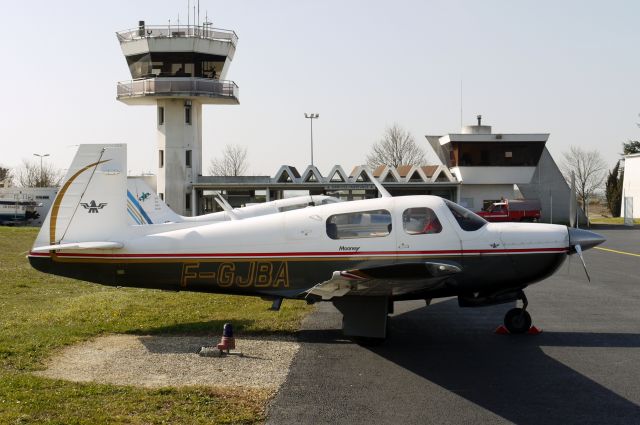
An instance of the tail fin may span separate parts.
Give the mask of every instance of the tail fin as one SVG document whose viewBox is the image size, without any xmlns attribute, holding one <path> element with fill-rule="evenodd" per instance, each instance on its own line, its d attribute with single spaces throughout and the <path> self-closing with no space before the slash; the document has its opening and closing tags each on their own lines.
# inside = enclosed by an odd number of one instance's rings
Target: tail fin
<svg viewBox="0 0 640 425">
<path fill-rule="evenodd" d="M 68 172 L 37 237 L 34 247 L 90 241 L 116 241 L 123 238 L 127 228 L 126 173 L 126 144 L 80 145 Z"/>
<path fill-rule="evenodd" d="M 127 178 L 127 211 L 129 224 L 135 225 L 150 224 L 159 224 L 169 222 L 181 222 L 185 219 L 171 210 L 149 185 L 141 178 Z"/>
</svg>

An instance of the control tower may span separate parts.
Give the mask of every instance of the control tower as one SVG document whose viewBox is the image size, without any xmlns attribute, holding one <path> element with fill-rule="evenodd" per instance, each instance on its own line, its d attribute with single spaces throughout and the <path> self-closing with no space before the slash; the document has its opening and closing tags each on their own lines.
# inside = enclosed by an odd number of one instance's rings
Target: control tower
<svg viewBox="0 0 640 425">
<path fill-rule="evenodd" d="M 131 73 L 132 80 L 117 82 L 117 100 L 129 105 L 154 105 L 157 109 L 157 156 L 158 160 L 157 193 L 173 210 L 182 215 L 195 215 L 195 198 L 192 194 L 192 185 L 202 173 L 202 104 L 239 104 L 239 88 L 234 82 L 224 80 L 234 55 L 238 39 L 234 31 L 212 28 L 208 22 L 201 25 L 175 26 L 171 25 L 153 26 L 146 25 L 144 21 L 140 21 L 137 28 L 116 32 L 117 37 Z"/>
</svg>

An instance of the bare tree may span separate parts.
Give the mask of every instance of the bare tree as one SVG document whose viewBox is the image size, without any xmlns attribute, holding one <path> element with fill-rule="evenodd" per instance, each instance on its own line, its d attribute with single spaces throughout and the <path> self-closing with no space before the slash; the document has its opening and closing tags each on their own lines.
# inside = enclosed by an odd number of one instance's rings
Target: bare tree
<svg viewBox="0 0 640 425">
<path fill-rule="evenodd" d="M 13 174 L 11 169 L 7 167 L 0 166 L 0 183 L 2 183 L 6 186 L 10 186 L 13 180 Z"/>
<path fill-rule="evenodd" d="M 370 168 L 374 168 L 380 165 L 386 165 L 396 167 L 403 165 L 422 165 L 425 161 L 425 155 L 423 150 L 416 143 L 412 135 L 397 124 L 393 124 L 392 126 L 387 128 L 382 138 L 372 146 L 370 154 L 367 155 L 366 162 Z"/>
<path fill-rule="evenodd" d="M 19 186 L 24 187 L 55 187 L 59 185 L 63 176 L 61 171 L 48 162 L 43 163 L 41 168 L 40 163 L 23 160 L 22 166 L 17 170 L 16 179 Z"/>
<path fill-rule="evenodd" d="M 247 157 L 247 148 L 239 145 L 226 145 L 223 151 L 222 157 L 211 160 L 209 169 L 209 173 L 214 176 L 239 176 L 244 175 L 248 166 Z"/>
<path fill-rule="evenodd" d="M 569 151 L 563 153 L 564 160 L 562 166 L 562 171 L 566 180 L 570 182 L 572 173 L 575 174 L 576 189 L 578 200 L 584 205 L 585 199 L 590 198 L 593 193 L 603 185 L 607 171 L 607 166 L 599 151 L 595 150 L 587 151 L 579 147 L 571 146 Z"/>
</svg>

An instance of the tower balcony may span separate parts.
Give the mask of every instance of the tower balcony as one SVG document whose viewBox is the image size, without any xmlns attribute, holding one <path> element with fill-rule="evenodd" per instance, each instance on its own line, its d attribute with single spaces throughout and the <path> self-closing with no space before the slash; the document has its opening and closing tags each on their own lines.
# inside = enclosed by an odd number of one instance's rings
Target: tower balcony
<svg viewBox="0 0 640 425">
<path fill-rule="evenodd" d="M 162 25 L 145 25 L 143 24 L 138 27 L 116 32 L 117 37 L 120 43 L 124 43 L 138 40 L 171 38 L 178 39 L 182 38 L 201 39 L 231 43 L 235 48 L 239 39 L 234 31 L 205 26 L 185 25 L 180 26 Z"/>
<path fill-rule="evenodd" d="M 155 104 L 157 99 L 176 98 L 188 98 L 195 99 L 204 104 L 239 104 L 239 87 L 232 81 L 192 77 L 160 77 L 117 82 L 117 100 L 130 105 L 146 105 Z"/>
</svg>

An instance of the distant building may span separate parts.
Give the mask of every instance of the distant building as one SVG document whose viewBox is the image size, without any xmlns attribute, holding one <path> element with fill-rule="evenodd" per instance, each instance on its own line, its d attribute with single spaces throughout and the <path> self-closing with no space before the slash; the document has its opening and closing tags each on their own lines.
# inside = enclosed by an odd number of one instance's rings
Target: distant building
<svg viewBox="0 0 640 425">
<path fill-rule="evenodd" d="M 626 155 L 624 158 L 624 173 L 622 189 L 622 194 L 621 217 L 627 217 L 640 218 L 640 153 L 636 154 Z"/>
<path fill-rule="evenodd" d="M 58 188 L 54 187 L 36 187 L 32 188 L 12 187 L 6 187 L 4 188 L 0 188 L 0 200 L 7 201 L 19 201 L 17 202 L 31 201 L 36 203 L 35 211 L 38 213 L 39 217 L 28 222 L 29 225 L 40 226 L 44 220 L 53 202 L 58 191 Z"/>
<path fill-rule="evenodd" d="M 459 183 L 446 167 L 438 165 L 420 167 L 412 166 L 389 167 L 381 166 L 372 171 L 361 165 L 354 167 L 350 173 L 346 173 L 341 165 L 335 165 L 324 175 L 317 167 L 309 165 L 301 174 L 294 166 L 284 165 L 272 176 L 242 176 L 232 177 L 210 176 L 199 176 L 197 182 L 193 186 L 193 197 L 196 201 L 198 214 L 208 213 L 218 209 L 212 195 L 216 192 L 223 192 L 231 204 L 236 207 L 252 203 L 279 199 L 303 193 L 331 195 L 346 200 L 354 200 L 378 197 L 378 191 L 369 176 L 372 175 L 382 183 L 391 194 L 397 196 L 404 195 L 427 194 L 435 195 L 456 201 Z"/>
<path fill-rule="evenodd" d="M 492 133 L 492 126 L 482 125 L 480 116 L 478 116 L 478 125 L 464 126 L 460 133 L 452 133 L 442 136 L 426 136 L 431 146 L 442 162 L 459 181 L 460 187 L 458 203 L 474 211 L 482 210 L 489 204 L 502 198 L 513 199 L 521 195 L 525 198 L 540 200 L 542 208 L 541 221 L 568 222 L 570 206 L 570 188 L 546 147 L 549 133 Z M 581 222 L 586 222 L 585 218 L 581 211 Z"/>
</svg>

